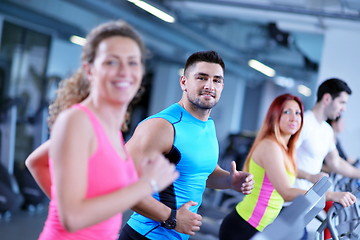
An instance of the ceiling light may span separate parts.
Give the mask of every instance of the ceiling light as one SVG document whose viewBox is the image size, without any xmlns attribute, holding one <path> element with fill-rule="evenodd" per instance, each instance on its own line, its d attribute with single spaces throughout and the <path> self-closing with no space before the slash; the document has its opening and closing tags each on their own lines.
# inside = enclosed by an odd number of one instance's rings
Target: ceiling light
<svg viewBox="0 0 360 240">
<path fill-rule="evenodd" d="M 84 46 L 86 42 L 86 39 L 85 38 L 74 35 L 73 34 L 70 38 L 70 41 L 75 44 L 82 46 Z"/>
<path fill-rule="evenodd" d="M 285 88 L 292 88 L 295 84 L 295 82 L 293 78 L 289 77 L 280 76 L 277 76 L 274 78 L 274 82 L 278 85 Z"/>
<path fill-rule="evenodd" d="M 141 8 L 146 11 L 159 18 L 164 21 L 171 23 L 175 22 L 175 18 L 172 16 L 153 6 L 141 0 L 127 0 L 130 2 Z"/>
<path fill-rule="evenodd" d="M 248 65 L 254 69 L 260 72 L 269 77 L 274 77 L 276 73 L 277 72 L 273 69 L 258 61 L 253 59 L 252 59 L 248 61 Z"/>
<path fill-rule="evenodd" d="M 301 85 L 298 86 L 297 89 L 299 93 L 307 97 L 311 96 L 311 94 L 312 92 L 310 88 L 306 86 L 301 84 Z"/>
</svg>

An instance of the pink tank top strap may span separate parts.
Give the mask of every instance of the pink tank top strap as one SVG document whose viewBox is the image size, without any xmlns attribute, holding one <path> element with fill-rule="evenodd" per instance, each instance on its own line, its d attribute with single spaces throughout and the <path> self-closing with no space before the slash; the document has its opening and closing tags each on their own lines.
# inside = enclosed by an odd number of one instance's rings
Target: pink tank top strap
<svg viewBox="0 0 360 240">
<path fill-rule="evenodd" d="M 104 142 L 104 133 L 102 127 L 100 123 L 92 111 L 87 107 L 81 104 L 76 104 L 71 107 L 79 109 L 85 112 L 88 116 L 93 126 L 95 133 L 100 145 L 102 145 Z"/>
</svg>

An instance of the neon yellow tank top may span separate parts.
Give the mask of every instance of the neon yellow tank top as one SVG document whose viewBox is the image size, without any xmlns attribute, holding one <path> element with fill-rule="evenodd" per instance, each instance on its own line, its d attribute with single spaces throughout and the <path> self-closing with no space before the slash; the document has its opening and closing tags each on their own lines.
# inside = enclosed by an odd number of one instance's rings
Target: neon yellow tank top
<svg viewBox="0 0 360 240">
<path fill-rule="evenodd" d="M 273 222 L 278 215 L 281 209 L 284 202 L 283 198 L 281 196 L 275 189 L 265 173 L 265 169 L 260 166 L 251 158 L 249 164 L 249 172 L 253 174 L 255 183 L 251 194 L 245 196 L 243 200 L 237 204 L 236 209 L 237 213 L 245 220 L 255 228 L 259 231 L 261 231 L 268 225 Z M 293 184 L 296 177 L 292 174 L 288 173 L 289 180 Z"/>
</svg>

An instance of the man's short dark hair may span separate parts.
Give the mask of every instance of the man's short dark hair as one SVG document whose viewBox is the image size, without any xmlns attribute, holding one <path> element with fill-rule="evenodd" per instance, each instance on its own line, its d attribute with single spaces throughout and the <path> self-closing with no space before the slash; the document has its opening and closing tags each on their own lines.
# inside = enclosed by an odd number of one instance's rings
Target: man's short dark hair
<svg viewBox="0 0 360 240">
<path fill-rule="evenodd" d="M 326 80 L 318 87 L 317 96 L 317 102 L 320 102 L 324 94 L 329 93 L 333 99 L 337 98 L 340 94 L 341 92 L 345 92 L 350 95 L 351 95 L 352 91 L 345 81 L 342 80 L 337 78 L 331 78 Z"/>
<path fill-rule="evenodd" d="M 225 73 L 225 65 L 223 60 L 219 54 L 215 51 L 211 50 L 209 51 L 202 51 L 193 53 L 187 60 L 185 66 L 184 70 L 184 74 L 186 74 L 187 69 L 198 62 L 203 62 L 214 63 L 219 64 L 222 68 Z"/>
</svg>

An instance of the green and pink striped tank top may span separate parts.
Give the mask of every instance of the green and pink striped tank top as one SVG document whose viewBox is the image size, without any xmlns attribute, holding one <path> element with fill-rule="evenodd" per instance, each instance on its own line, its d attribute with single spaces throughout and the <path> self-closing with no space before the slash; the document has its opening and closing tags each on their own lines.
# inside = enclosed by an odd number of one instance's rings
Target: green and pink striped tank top
<svg viewBox="0 0 360 240">
<path fill-rule="evenodd" d="M 237 204 L 236 209 L 237 213 L 245 220 L 255 228 L 259 231 L 261 231 L 268 225 L 273 222 L 278 215 L 281 209 L 284 202 L 283 198 L 281 196 L 275 189 L 265 173 L 265 169 L 260 166 L 251 158 L 249 165 L 249 172 L 253 174 L 255 183 L 251 194 L 245 196 L 243 200 Z M 295 175 L 288 173 L 289 179 L 292 185 L 295 180 Z"/>
</svg>

